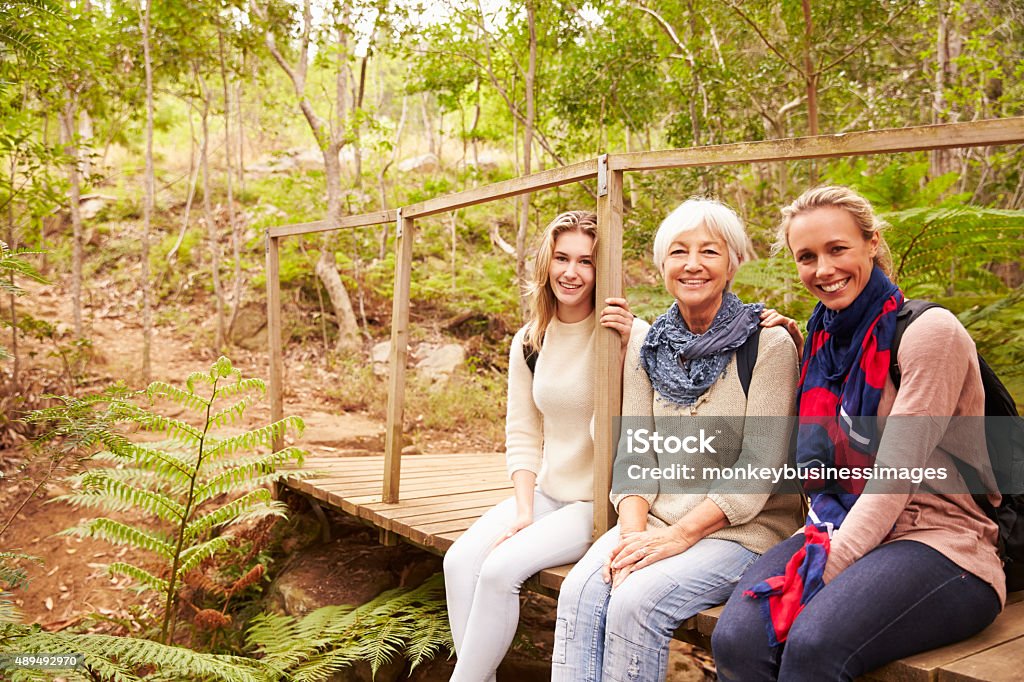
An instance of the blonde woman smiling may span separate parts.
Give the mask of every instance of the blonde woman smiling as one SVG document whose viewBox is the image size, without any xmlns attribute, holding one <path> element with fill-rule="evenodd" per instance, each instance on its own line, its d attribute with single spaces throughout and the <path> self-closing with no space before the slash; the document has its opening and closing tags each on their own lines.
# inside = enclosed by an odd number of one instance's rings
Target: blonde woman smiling
<svg viewBox="0 0 1024 682">
<path fill-rule="evenodd" d="M 745 575 L 723 611 L 712 640 L 719 678 L 732 681 L 776 680 L 826 682 L 852 680 L 888 662 L 972 636 L 993 621 L 1006 599 L 1005 578 L 996 547 L 998 529 L 969 494 L 932 494 L 909 484 L 869 483 L 857 479 L 827 484 L 805 483 L 811 502 L 805 530 L 771 549 Z M 902 467 L 944 469 L 959 478 L 954 457 L 980 471 L 988 465 L 987 450 L 946 430 L 952 417 L 983 416 L 985 399 L 976 349 L 967 331 L 948 310 L 925 310 L 894 349 L 898 316 L 906 300 L 890 277 L 892 264 L 882 232 L 883 224 L 867 200 L 847 187 L 831 186 L 810 189 L 783 210 L 777 246 L 791 251 L 802 283 L 819 301 L 809 321 L 798 400 L 800 425 L 795 449 L 798 468 L 870 470 L 896 462 Z M 891 351 L 895 350 L 902 380 L 897 387 L 890 375 Z M 998 506 L 999 493 L 990 493 L 989 502 Z"/>
<path fill-rule="evenodd" d="M 450 624 L 458 658 L 452 679 L 461 682 L 492 681 L 519 624 L 519 589 L 525 579 L 543 569 L 579 560 L 592 541 L 593 445 L 591 424 L 594 407 L 595 345 L 596 332 L 594 251 L 596 238 L 596 214 L 573 210 L 557 216 L 545 229 L 537 255 L 531 292 L 531 310 L 528 323 L 514 336 L 510 352 L 506 440 L 507 464 L 516 494 L 487 512 L 455 542 L 443 559 Z M 600 316 L 600 324 L 619 332 L 624 347 L 642 342 L 648 324 L 634 319 L 623 299 L 609 299 Z"/>
</svg>

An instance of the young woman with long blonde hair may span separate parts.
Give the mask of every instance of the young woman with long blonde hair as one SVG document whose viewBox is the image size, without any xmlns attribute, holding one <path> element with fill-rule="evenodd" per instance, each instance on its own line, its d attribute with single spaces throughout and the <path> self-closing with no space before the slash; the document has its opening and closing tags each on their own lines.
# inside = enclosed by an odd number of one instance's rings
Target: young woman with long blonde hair
<svg viewBox="0 0 1024 682">
<path fill-rule="evenodd" d="M 449 617 L 458 658 L 452 680 L 471 682 L 491 681 L 512 640 L 518 623 L 520 585 L 539 570 L 577 561 L 591 544 L 593 507 L 593 443 L 591 426 L 594 409 L 595 345 L 597 323 L 620 332 L 623 346 L 643 340 L 648 325 L 632 316 L 624 299 L 609 299 L 599 317 L 596 313 L 594 252 L 597 235 L 596 214 L 584 211 L 570 211 L 557 216 L 545 229 L 536 259 L 530 294 L 531 306 L 529 321 L 515 336 L 510 349 L 506 439 L 507 466 L 516 494 L 484 514 L 449 550 L 444 561 Z"/>
</svg>

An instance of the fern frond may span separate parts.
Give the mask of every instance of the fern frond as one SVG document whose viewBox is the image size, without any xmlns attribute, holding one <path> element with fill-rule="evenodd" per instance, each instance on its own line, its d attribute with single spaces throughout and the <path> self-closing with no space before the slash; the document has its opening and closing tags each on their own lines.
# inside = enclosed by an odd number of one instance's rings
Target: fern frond
<svg viewBox="0 0 1024 682">
<path fill-rule="evenodd" d="M 227 550 L 230 546 L 230 542 L 228 538 L 222 537 L 215 537 L 206 541 L 190 547 L 182 551 L 180 556 L 181 560 L 177 570 L 177 576 L 180 578 L 185 576 L 189 572 L 194 569 L 204 560 L 220 552 Z"/>
<path fill-rule="evenodd" d="M 186 387 L 189 392 L 195 392 L 195 381 L 201 381 L 212 386 L 215 382 L 215 378 L 208 372 L 197 371 L 190 373 L 186 380 Z"/>
<path fill-rule="evenodd" d="M 212 426 L 223 427 L 233 423 L 243 417 L 245 410 L 252 404 L 253 399 L 248 396 L 244 396 L 239 400 L 230 406 L 220 410 L 209 417 L 208 423 Z"/>
<path fill-rule="evenodd" d="M 218 379 L 234 377 L 240 380 L 241 376 L 240 370 L 234 368 L 229 358 L 220 355 L 211 368 L 211 375 Z"/>
<path fill-rule="evenodd" d="M 290 430 L 295 430 L 297 435 L 301 434 L 305 427 L 303 420 L 296 416 L 290 416 L 263 427 L 230 437 L 217 442 L 207 453 L 207 461 L 213 461 L 241 450 L 252 450 L 260 446 L 270 446 L 274 440 L 281 438 Z"/>
<path fill-rule="evenodd" d="M 415 589 L 400 588 L 387 591 L 358 608 L 330 606 L 318 609 L 299 621 L 283 616 L 261 616 L 253 620 L 254 626 L 247 634 L 247 646 L 264 656 L 264 661 L 285 673 L 288 680 L 322 680 L 359 660 L 369 661 L 374 671 L 398 654 L 405 654 L 417 665 L 443 649 L 453 650 L 445 605 L 443 576 L 437 574 Z"/>
<path fill-rule="evenodd" d="M 362 607 L 354 607 L 346 605 L 332 605 L 315 610 L 303 618 L 298 625 L 298 636 L 304 640 L 314 640 L 326 637 L 331 638 L 348 631 L 356 621 Z"/>
<path fill-rule="evenodd" d="M 350 606 L 330 605 L 315 610 L 297 622 L 293 617 L 265 614 L 253 619 L 254 626 L 246 634 L 247 647 L 263 655 L 266 662 L 284 670 L 290 670 L 303 661 L 315 656 L 328 645 L 338 645 L 340 633 L 348 632 L 353 627 L 355 610 Z M 327 632 L 332 625 L 335 632 Z"/>
<path fill-rule="evenodd" d="M 15 648 L 5 647 L 7 651 L 44 651 L 63 654 L 80 653 L 85 657 L 86 665 L 100 679 L 134 682 L 140 679 L 131 671 L 141 667 L 155 667 L 157 672 L 147 678 L 179 680 L 215 680 L 223 682 L 262 682 L 277 679 L 275 671 L 260 661 L 241 657 L 201 653 L 182 647 L 168 645 L 137 638 L 95 634 L 80 635 L 65 633 L 52 633 L 39 630 L 15 640 Z"/>
<path fill-rule="evenodd" d="M 7 592 L 0 591 L 0 624 L 19 623 L 22 619 L 23 615 L 19 608 L 11 601 L 13 595 Z M 0 634 L 0 639 L 2 639 L 2 634 Z"/>
<path fill-rule="evenodd" d="M 400 653 L 400 648 L 404 641 L 404 637 L 399 624 L 393 620 L 387 618 L 380 627 L 373 630 L 363 646 L 369 650 L 369 659 L 372 674 L 375 675 L 380 668 L 390 663 L 392 659 Z"/>
<path fill-rule="evenodd" d="M 221 493 L 233 490 L 239 490 L 241 486 L 250 487 L 260 484 L 256 480 L 258 475 L 266 476 L 275 473 L 277 466 L 293 459 L 302 460 L 302 451 L 293 447 L 288 447 L 273 453 L 267 454 L 241 462 L 236 462 L 234 466 L 223 471 L 196 489 L 195 494 L 196 503 L 199 504 Z"/>
<path fill-rule="evenodd" d="M 174 548 L 167 537 L 157 533 L 136 528 L 108 518 L 95 518 L 61 532 L 57 535 L 72 535 L 82 537 L 88 537 L 101 539 L 115 545 L 127 545 L 154 553 L 167 559 L 172 559 L 174 552 Z"/>
<path fill-rule="evenodd" d="M 155 591 L 166 594 L 168 587 L 168 581 L 158 577 L 143 569 L 133 565 L 123 562 L 114 562 L 107 567 L 108 573 L 115 575 L 122 575 L 127 576 Z"/>
<path fill-rule="evenodd" d="M 87 473 L 82 482 L 87 488 L 81 491 L 58 497 L 53 499 L 66 502 L 76 507 L 95 508 L 103 508 L 113 511 L 125 511 L 131 509 L 141 509 L 157 516 L 165 521 L 177 524 L 184 518 L 184 507 L 168 497 L 157 492 L 141 489 L 115 479 L 99 477 Z"/>
<path fill-rule="evenodd" d="M 251 619 L 249 626 L 245 634 L 246 648 L 265 655 L 271 655 L 290 650 L 295 646 L 297 635 L 295 618 L 281 614 L 267 613 L 261 613 Z"/>
<path fill-rule="evenodd" d="M 263 487 L 249 492 L 245 495 L 196 518 L 187 524 L 185 531 L 186 542 L 202 536 L 205 532 L 212 528 L 225 523 L 237 521 L 241 514 L 256 505 L 269 505 L 274 501 L 271 492 Z"/>
<path fill-rule="evenodd" d="M 292 669 L 288 678 L 294 682 L 323 682 L 342 670 L 361 660 L 361 652 L 340 648 L 317 654 Z"/>
<path fill-rule="evenodd" d="M 187 491 L 188 481 L 170 480 L 160 472 L 154 470 L 138 468 L 133 466 L 124 468 L 95 468 L 85 473 L 70 476 L 65 479 L 74 484 L 81 485 L 84 478 L 91 475 L 117 480 L 125 484 L 138 488 L 157 491 L 176 498 L 184 495 Z"/>
<path fill-rule="evenodd" d="M 11 565 L 12 562 L 18 560 L 27 560 L 36 563 L 41 563 L 41 559 L 37 557 L 16 552 L 0 551 L 0 581 L 6 582 L 9 589 L 16 589 L 24 585 L 28 580 L 28 573 L 22 568 Z"/>
<path fill-rule="evenodd" d="M 155 381 L 150 384 L 146 390 L 146 394 L 152 398 L 159 397 L 164 397 L 183 407 L 197 411 L 204 411 L 210 405 L 210 401 L 208 401 L 191 391 L 184 391 L 165 382 L 159 381 Z"/>
<path fill-rule="evenodd" d="M 409 669 L 410 673 L 420 664 L 433 658 L 443 647 L 448 650 L 449 656 L 455 652 L 447 616 L 438 614 L 433 614 L 426 618 L 420 618 L 412 636 L 405 649 L 405 655 L 409 662 Z"/>
<path fill-rule="evenodd" d="M 218 387 L 215 392 L 215 399 L 230 397 L 249 391 L 258 391 L 265 394 L 266 390 L 265 382 L 256 378 L 246 378 L 237 382 Z"/>
<path fill-rule="evenodd" d="M 244 467 L 268 457 L 266 452 L 257 454 L 249 455 L 239 455 L 231 458 L 223 457 L 213 462 L 204 461 L 204 473 L 211 476 L 216 475 L 216 472 L 221 472 L 234 467 Z M 290 474 L 295 473 L 293 467 L 301 467 L 309 452 L 291 445 L 276 452 L 288 452 L 289 456 L 280 458 L 276 466 L 287 466 Z M 293 461 L 290 464 L 289 459 Z"/>
<path fill-rule="evenodd" d="M 160 473 L 168 478 L 184 482 L 190 482 L 194 467 L 188 460 L 176 455 L 168 445 L 176 445 L 172 442 L 136 444 L 117 434 L 101 434 L 100 440 L 108 449 L 93 455 L 94 459 L 114 459 L 116 460 L 131 459 L 135 465 Z"/>
<path fill-rule="evenodd" d="M 200 442 L 202 435 L 200 431 L 188 423 L 175 419 L 154 413 L 134 405 L 125 404 L 121 409 L 121 416 L 130 421 L 149 431 L 165 434 L 169 437 L 191 445 L 196 445 Z"/>
</svg>

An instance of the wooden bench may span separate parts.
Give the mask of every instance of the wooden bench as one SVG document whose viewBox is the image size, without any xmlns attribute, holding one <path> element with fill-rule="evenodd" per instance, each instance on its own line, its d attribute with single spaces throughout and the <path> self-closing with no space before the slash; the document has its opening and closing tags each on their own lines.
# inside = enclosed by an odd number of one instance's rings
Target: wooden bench
<svg viewBox="0 0 1024 682">
<path fill-rule="evenodd" d="M 987 629 L 968 640 L 896 661 L 876 670 L 860 679 L 866 682 L 1018 682 L 1024 679 L 1024 592 L 1016 592 L 1009 596 L 1006 608 Z M 710 651 L 710 639 L 723 607 L 719 606 L 700 613 L 684 622 L 675 634 L 676 638 L 702 647 Z M 567 565 L 547 570 L 535 577 L 528 585 L 545 593 L 557 595 L 557 588 L 572 566 Z"/>
<path fill-rule="evenodd" d="M 380 530 L 382 542 L 393 543 L 401 539 L 442 556 L 460 534 L 488 509 L 511 494 L 511 485 L 505 469 L 504 455 L 489 453 L 466 453 L 458 454 L 408 456 L 402 459 L 402 501 L 391 504 L 381 502 L 383 457 L 310 457 L 302 469 L 317 472 L 315 477 L 289 479 L 286 485 L 309 499 L 324 522 L 320 505 L 345 512 Z M 1006 682 L 1024 680 L 1024 592 L 1011 594 L 1006 609 L 988 629 L 966 641 L 892 662 L 861 679 L 874 682 Z M 676 633 L 676 638 L 710 649 L 710 639 L 722 607 L 705 610 L 685 622 Z M 564 565 L 543 571 L 526 582 L 526 588 L 555 597 L 572 565 Z"/>
</svg>

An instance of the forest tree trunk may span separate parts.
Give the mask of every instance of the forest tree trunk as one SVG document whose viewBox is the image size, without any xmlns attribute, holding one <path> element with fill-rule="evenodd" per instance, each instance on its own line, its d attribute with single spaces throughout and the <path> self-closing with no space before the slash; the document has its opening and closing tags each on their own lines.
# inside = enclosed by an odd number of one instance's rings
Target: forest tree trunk
<svg viewBox="0 0 1024 682">
<path fill-rule="evenodd" d="M 345 132 L 345 74 L 339 69 L 336 74 L 336 125 L 328 130 L 327 124 L 316 112 L 306 95 L 306 80 L 309 62 L 310 43 L 313 35 L 313 12 L 310 0 L 303 0 L 303 25 L 298 46 L 298 61 L 294 64 L 288 62 L 278 48 L 273 31 L 266 27 L 264 41 L 271 55 L 291 81 L 298 104 L 323 155 L 325 171 L 327 202 L 327 220 L 335 226 L 341 217 L 341 178 L 339 154 L 342 148 L 350 142 Z M 339 320 L 339 349 L 354 349 L 359 346 L 358 331 L 350 298 L 337 272 L 328 233 L 323 233 L 320 240 L 321 256 L 316 267 L 317 273 L 329 294 Z M 346 46 L 349 16 L 347 7 L 336 29 L 338 59 L 347 58 Z M 268 21 L 266 5 L 250 0 L 250 7 L 261 20 Z"/>
<path fill-rule="evenodd" d="M 326 290 L 336 313 L 339 332 L 337 347 L 339 351 L 348 352 L 356 350 L 360 345 L 356 318 L 350 297 L 337 271 L 333 248 L 328 233 L 323 233 L 320 242 L 321 256 L 316 265 L 316 271 Z M 332 144 L 323 151 L 327 186 L 328 208 L 328 220 L 335 225 L 341 219 L 341 166 L 339 156 L 340 148 Z"/>
<path fill-rule="evenodd" d="M 232 250 L 234 263 L 233 308 L 227 327 L 226 337 L 230 340 L 242 305 L 242 289 L 241 242 L 240 227 L 235 217 L 233 197 L 233 165 L 230 128 L 230 96 L 227 69 L 224 52 L 223 30 L 218 26 L 218 45 L 224 107 L 223 115 L 224 119 L 224 135 L 226 170 L 226 198 L 228 222 L 231 236 Z"/>
<path fill-rule="evenodd" d="M 525 82 L 526 118 L 524 125 L 523 150 L 523 175 L 529 175 L 531 171 L 531 157 L 535 119 L 535 99 L 534 94 L 537 54 L 536 19 L 534 4 L 530 1 L 527 5 L 527 14 L 529 37 L 529 59 Z M 516 271 L 518 281 L 521 287 L 520 302 L 521 311 L 526 314 L 527 300 L 525 295 L 526 271 L 526 239 L 529 225 L 530 193 L 521 195 L 520 215 L 516 241 Z"/>
<path fill-rule="evenodd" d="M 69 208 L 72 226 L 72 275 L 71 290 L 74 333 L 77 340 L 84 337 L 82 314 L 83 257 L 83 229 L 80 206 L 81 190 L 81 176 L 79 162 L 80 156 L 76 136 L 77 108 L 74 101 L 76 96 L 69 93 L 69 99 L 60 115 L 61 131 L 66 153 L 68 157 L 69 199 Z"/>
<path fill-rule="evenodd" d="M 819 118 L 817 93 L 819 76 L 814 65 L 812 52 L 813 28 L 810 0 L 802 0 L 805 25 L 804 48 L 804 70 L 807 100 L 809 135 L 814 136 L 819 135 Z"/>
<path fill-rule="evenodd" d="M 148 383 L 151 377 L 151 350 L 153 331 L 150 291 L 149 255 L 151 222 L 155 201 L 155 173 L 153 157 L 153 138 L 154 116 L 152 60 L 150 46 L 150 13 L 152 0 L 145 0 L 144 15 L 142 19 L 142 37 L 144 57 L 146 90 L 146 126 L 145 181 L 146 187 L 144 209 L 144 222 L 142 239 L 140 284 L 143 313 L 143 347 L 142 370 L 143 382 Z"/>
<path fill-rule="evenodd" d="M 200 155 L 200 161 L 203 178 L 203 210 L 211 261 L 211 269 L 216 317 L 214 352 L 219 354 L 226 346 L 226 326 L 224 293 L 220 273 L 221 252 L 217 224 L 211 207 L 211 189 L 209 163 L 209 119 L 211 95 L 205 81 L 196 70 L 196 74 L 203 100 L 202 119 L 202 141 Z"/>
</svg>

